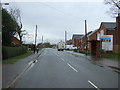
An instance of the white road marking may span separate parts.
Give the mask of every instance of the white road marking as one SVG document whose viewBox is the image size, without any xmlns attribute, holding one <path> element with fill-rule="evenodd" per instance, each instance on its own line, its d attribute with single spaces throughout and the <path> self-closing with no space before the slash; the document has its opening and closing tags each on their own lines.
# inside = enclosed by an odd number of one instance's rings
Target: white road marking
<svg viewBox="0 0 120 90">
<path fill-rule="evenodd" d="M 33 61 L 31 61 L 27 64 L 29 65 L 32 64 Z"/>
<path fill-rule="evenodd" d="M 31 65 L 28 64 L 25 68 L 14 80 L 4 88 L 9 88 L 13 87 L 15 83 L 23 74 L 29 67 Z M 32 64 L 32 63 L 31 62 L 31 64 Z"/>
<path fill-rule="evenodd" d="M 36 61 L 37 62 L 38 62 L 37 58 Z"/>
<path fill-rule="evenodd" d="M 65 60 L 59 56 L 60 55 L 54 54 L 57 56 L 63 61 L 65 62 Z"/>
<path fill-rule="evenodd" d="M 75 68 L 68 63 L 66 64 L 75 71 L 78 72 Z"/>
<path fill-rule="evenodd" d="M 61 58 L 60 59 L 65 62 L 65 60 Z"/>
<path fill-rule="evenodd" d="M 96 85 L 89 80 L 88 81 L 92 86 L 98 90 L 100 90 Z"/>
<path fill-rule="evenodd" d="M 32 63 L 30 67 L 29 66 L 28 71 L 36 64 L 34 63 Z"/>
<path fill-rule="evenodd" d="M 66 64 L 75 71 L 78 72 L 75 68 L 68 63 Z M 65 60 L 59 56 L 60 55 L 54 54 L 57 56 L 63 61 L 65 62 Z"/>
</svg>

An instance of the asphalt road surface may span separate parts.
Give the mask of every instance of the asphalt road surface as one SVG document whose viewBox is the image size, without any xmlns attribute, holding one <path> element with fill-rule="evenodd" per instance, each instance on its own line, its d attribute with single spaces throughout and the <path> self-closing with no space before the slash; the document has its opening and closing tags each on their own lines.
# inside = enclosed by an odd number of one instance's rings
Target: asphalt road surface
<svg viewBox="0 0 120 90">
<path fill-rule="evenodd" d="M 100 88 L 118 88 L 118 74 L 107 67 L 101 67 L 98 65 L 92 63 L 88 60 L 82 57 L 78 57 L 71 54 L 65 51 L 58 51 L 55 49 L 46 48 L 43 52 L 38 59 L 38 61 L 29 68 L 20 79 L 20 80 L 17 81 L 16 84 L 15 88 L 95 88 L 99 90 L 103 90 Z"/>
</svg>

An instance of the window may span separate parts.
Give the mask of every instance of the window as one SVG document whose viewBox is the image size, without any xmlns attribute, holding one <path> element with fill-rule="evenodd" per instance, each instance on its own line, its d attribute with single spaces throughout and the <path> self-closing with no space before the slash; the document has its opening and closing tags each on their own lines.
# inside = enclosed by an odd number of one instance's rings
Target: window
<svg viewBox="0 0 120 90">
<path fill-rule="evenodd" d="M 97 33 L 97 40 L 100 40 L 100 33 Z"/>
<path fill-rule="evenodd" d="M 104 30 L 101 30 L 100 32 L 100 36 L 103 36 L 104 34 Z"/>
</svg>

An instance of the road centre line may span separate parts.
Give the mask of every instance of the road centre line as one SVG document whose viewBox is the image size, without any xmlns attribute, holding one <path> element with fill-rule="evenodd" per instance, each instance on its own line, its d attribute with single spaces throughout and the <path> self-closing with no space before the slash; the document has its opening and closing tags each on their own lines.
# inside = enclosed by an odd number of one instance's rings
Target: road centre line
<svg viewBox="0 0 120 90">
<path fill-rule="evenodd" d="M 100 90 L 96 85 L 89 80 L 88 81 L 92 86 L 98 90 Z"/>
<path fill-rule="evenodd" d="M 72 66 L 68 63 L 66 64 L 75 71 L 78 72 L 78 70 L 77 70 Z M 58 56 L 61 60 L 65 62 L 65 60 L 56 54 L 56 56 Z"/>
<path fill-rule="evenodd" d="M 58 55 L 56 53 L 56 57 L 57 55 L 61 60 L 65 62 L 65 60 Z"/>
<path fill-rule="evenodd" d="M 61 58 L 60 59 L 65 62 L 65 60 Z"/>
<path fill-rule="evenodd" d="M 78 72 L 75 68 L 68 63 L 66 64 L 75 71 Z"/>
<path fill-rule="evenodd" d="M 78 70 L 76 70 L 73 66 L 68 63 L 66 64 L 75 71 L 78 72 Z M 65 60 L 56 54 L 56 56 L 58 56 L 61 60 L 65 62 Z"/>
</svg>

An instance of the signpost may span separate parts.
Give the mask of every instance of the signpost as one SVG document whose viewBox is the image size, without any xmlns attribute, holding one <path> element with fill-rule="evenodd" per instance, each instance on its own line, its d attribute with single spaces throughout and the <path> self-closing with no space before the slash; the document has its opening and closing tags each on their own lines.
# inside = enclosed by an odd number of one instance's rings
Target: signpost
<svg viewBox="0 0 120 90">
<path fill-rule="evenodd" d="M 107 51 L 113 51 L 113 35 L 104 35 L 100 37 L 100 38 L 102 42 L 102 50 Z"/>
</svg>

